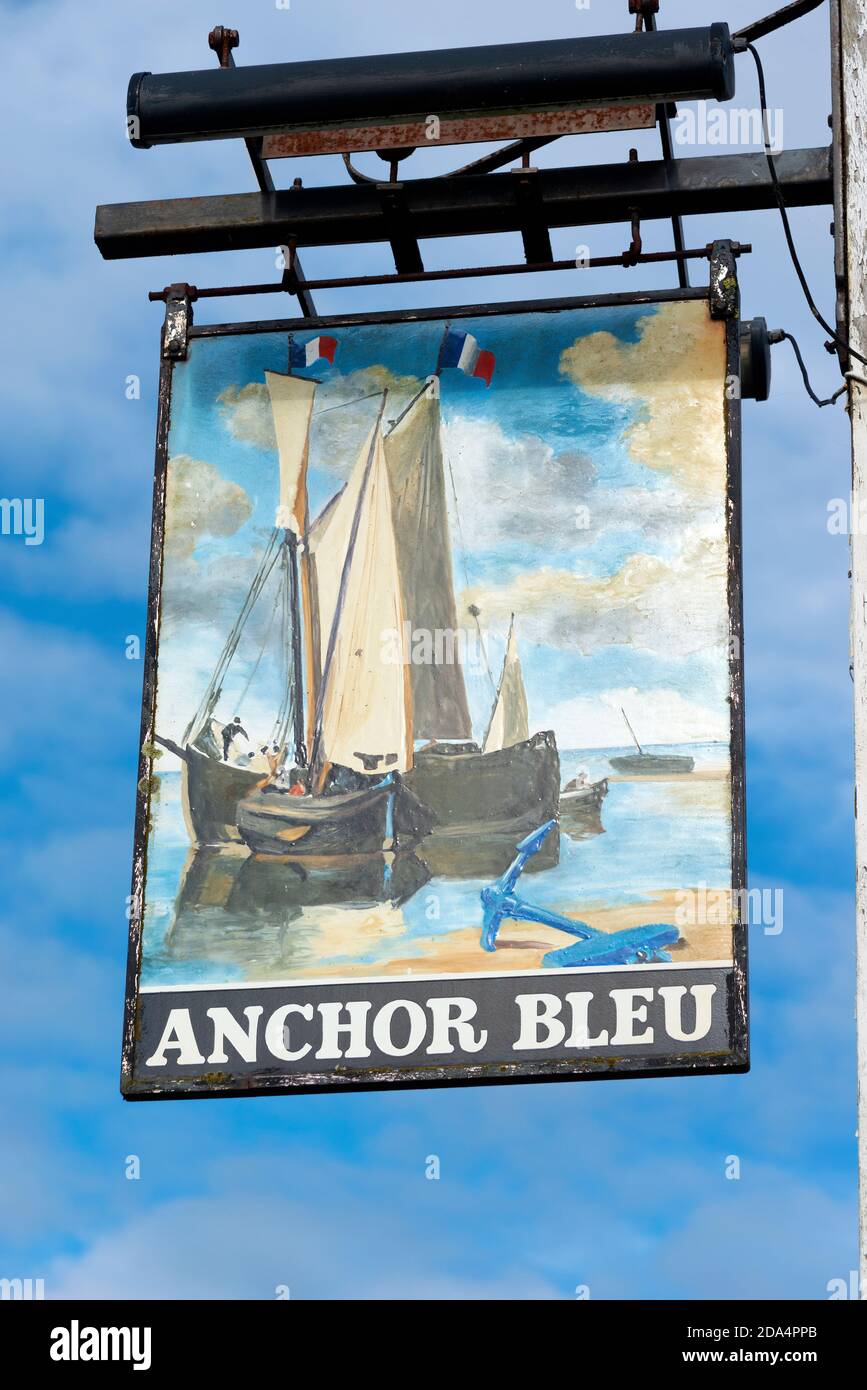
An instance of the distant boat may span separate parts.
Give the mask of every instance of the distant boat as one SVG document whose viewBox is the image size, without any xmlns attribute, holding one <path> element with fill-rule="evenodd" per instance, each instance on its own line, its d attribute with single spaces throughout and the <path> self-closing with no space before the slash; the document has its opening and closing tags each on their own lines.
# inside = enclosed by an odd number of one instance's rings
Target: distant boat
<svg viewBox="0 0 867 1390">
<path fill-rule="evenodd" d="M 638 753 L 609 758 L 610 765 L 619 773 L 643 776 L 659 776 L 688 774 L 694 770 L 694 759 L 686 755 L 654 754 L 645 752 L 639 743 L 625 711 L 620 709 Z"/>
</svg>

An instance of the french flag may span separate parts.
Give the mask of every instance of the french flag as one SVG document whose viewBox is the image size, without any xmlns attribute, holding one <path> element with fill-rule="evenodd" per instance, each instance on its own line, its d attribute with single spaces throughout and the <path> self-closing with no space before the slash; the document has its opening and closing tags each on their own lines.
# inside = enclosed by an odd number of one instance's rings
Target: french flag
<svg viewBox="0 0 867 1390">
<path fill-rule="evenodd" d="M 312 366 L 322 358 L 333 364 L 337 344 L 337 340 L 329 336 L 320 336 L 303 343 L 298 343 L 293 339 L 291 346 L 290 364 L 292 368 L 302 368 Z"/>
<path fill-rule="evenodd" d="M 485 381 L 486 386 L 490 386 L 495 366 L 495 355 L 490 351 L 480 349 L 477 339 L 471 334 L 451 329 L 445 334 L 440 367 L 453 367 Z"/>
</svg>

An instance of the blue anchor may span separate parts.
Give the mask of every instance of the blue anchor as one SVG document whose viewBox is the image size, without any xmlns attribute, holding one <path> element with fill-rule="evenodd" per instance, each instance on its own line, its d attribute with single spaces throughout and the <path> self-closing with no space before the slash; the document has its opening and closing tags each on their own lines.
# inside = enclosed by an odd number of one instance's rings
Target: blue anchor
<svg viewBox="0 0 867 1390">
<path fill-rule="evenodd" d="M 502 876 L 482 891 L 483 925 L 480 945 L 487 953 L 496 950 L 496 939 L 503 920 L 527 921 L 549 926 L 578 938 L 578 943 L 545 953 L 541 964 L 551 967 L 634 964 L 672 959 L 664 948 L 679 940 L 678 928 L 665 924 L 649 924 L 608 934 L 597 931 L 585 923 L 548 910 L 527 901 L 513 891 L 528 860 L 539 851 L 547 836 L 557 823 L 553 818 L 517 844 L 516 857 Z"/>
</svg>

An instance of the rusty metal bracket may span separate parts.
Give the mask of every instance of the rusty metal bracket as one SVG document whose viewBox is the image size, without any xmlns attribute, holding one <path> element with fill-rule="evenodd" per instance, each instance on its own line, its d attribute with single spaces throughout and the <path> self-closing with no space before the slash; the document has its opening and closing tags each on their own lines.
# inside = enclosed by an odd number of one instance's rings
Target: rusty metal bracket
<svg viewBox="0 0 867 1390">
<path fill-rule="evenodd" d="M 162 336 L 161 355 L 164 360 L 175 361 L 186 360 L 188 352 L 189 332 L 193 322 L 193 303 L 199 296 L 196 288 L 184 282 L 180 282 L 167 287 L 164 292 L 166 309 Z"/>
<path fill-rule="evenodd" d="M 740 301 L 735 252 L 731 240 L 717 240 L 712 243 L 710 254 L 709 301 L 711 318 L 717 320 L 726 320 L 738 317 Z"/>
<path fill-rule="evenodd" d="M 653 18 L 659 11 L 660 0 L 629 0 L 629 13 L 636 17 L 635 31 L 640 33 L 643 26 L 650 31 L 653 27 Z"/>
<path fill-rule="evenodd" d="M 631 244 L 622 254 L 621 260 L 624 268 L 634 267 L 640 263 L 642 252 L 642 243 L 640 215 L 637 210 L 632 210 L 631 221 Z"/>
</svg>

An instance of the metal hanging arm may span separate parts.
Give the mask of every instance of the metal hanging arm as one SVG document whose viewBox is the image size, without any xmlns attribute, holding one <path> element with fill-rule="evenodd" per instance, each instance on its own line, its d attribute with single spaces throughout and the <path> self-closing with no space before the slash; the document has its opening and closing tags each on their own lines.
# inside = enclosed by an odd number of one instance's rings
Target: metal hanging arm
<svg viewBox="0 0 867 1390">
<path fill-rule="evenodd" d="M 740 48 L 801 18 L 819 7 L 825 0 L 794 0 L 794 2 L 764 18 L 753 23 L 736 32 L 732 37 Z"/>
<path fill-rule="evenodd" d="M 208 39 L 209 47 L 216 53 L 221 69 L 232 69 L 236 67 L 232 50 L 240 45 L 239 31 L 217 25 L 210 33 Z M 264 194 L 276 193 L 276 186 L 267 163 L 262 154 L 262 136 L 245 138 L 245 145 L 260 191 Z M 299 306 L 304 317 L 316 317 L 315 304 L 308 290 L 295 288 L 304 278 L 299 264 L 293 259 L 293 269 L 294 283 L 286 282 L 283 287 L 298 298 Z"/>
</svg>

